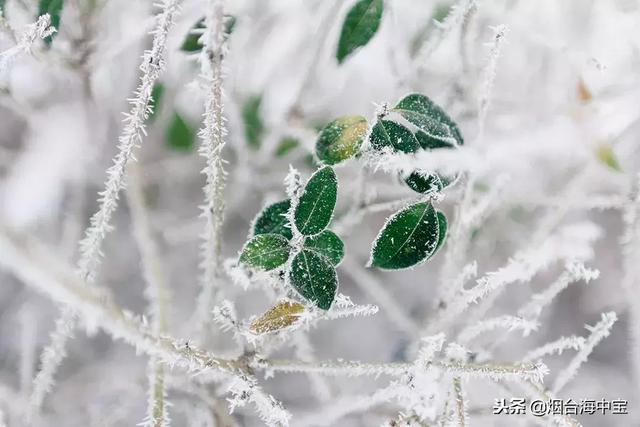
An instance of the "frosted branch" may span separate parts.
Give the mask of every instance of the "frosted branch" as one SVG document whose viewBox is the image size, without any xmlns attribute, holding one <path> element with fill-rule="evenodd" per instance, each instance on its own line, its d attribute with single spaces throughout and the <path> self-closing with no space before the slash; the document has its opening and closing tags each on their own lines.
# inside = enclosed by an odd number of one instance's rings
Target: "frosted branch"
<svg viewBox="0 0 640 427">
<path fill-rule="evenodd" d="M 214 370 L 233 373 L 240 366 L 237 362 L 215 356 L 192 347 L 167 336 L 159 337 L 150 329 L 144 320 L 120 308 L 104 293 L 87 287 L 72 270 L 53 256 L 48 250 L 38 243 L 10 233 L 0 227 L 0 252 L 4 253 L 0 260 L 0 266 L 13 274 L 27 285 L 48 296 L 56 302 L 69 307 L 86 321 L 97 324 L 115 339 L 120 339 L 135 347 L 138 351 L 159 357 L 162 361 L 170 366 L 179 366 L 195 372 Z"/>
<path fill-rule="evenodd" d="M 463 378 L 485 378 L 500 381 L 504 380 L 509 381 L 525 381 L 542 382 L 543 378 L 549 371 L 545 364 L 539 363 L 534 364 L 530 363 L 502 364 L 497 363 L 483 364 L 478 364 L 455 362 L 450 363 L 442 363 L 437 366 L 447 372 Z"/>
<path fill-rule="evenodd" d="M 257 367 L 273 371 L 289 373 L 299 372 L 304 373 L 315 372 L 330 376 L 372 376 L 376 377 L 382 375 L 401 376 L 416 365 L 409 363 L 369 363 L 353 361 L 334 361 L 313 363 L 290 360 L 273 360 L 261 360 L 257 362 Z M 544 375 L 548 373 L 547 367 L 541 363 L 489 364 L 454 362 L 448 362 L 432 361 L 427 366 L 464 378 L 484 378 L 496 380 L 527 381 L 541 382 Z"/>
<path fill-rule="evenodd" d="M 530 301 L 518 311 L 519 315 L 531 318 L 539 316 L 545 306 L 549 305 L 554 298 L 563 290 L 571 284 L 582 280 L 587 283 L 599 277 L 599 271 L 586 268 L 582 262 L 570 262 L 566 264 L 566 269 L 556 281 L 542 292 L 532 295 Z"/>
<path fill-rule="evenodd" d="M 149 312 L 152 322 L 152 330 L 159 335 L 166 333 L 167 323 L 167 309 L 168 299 L 165 273 L 164 273 L 157 246 L 152 234 L 152 229 L 145 200 L 140 166 L 135 163 L 130 163 L 128 173 L 128 189 L 127 194 L 131 213 L 133 233 L 140 253 L 143 271 L 146 284 L 145 295 L 149 303 Z M 142 425 L 153 427 L 165 427 L 169 425 L 169 416 L 167 410 L 166 394 L 164 376 L 164 366 L 155 357 L 151 357 L 148 364 L 149 386 L 147 416 Z"/>
<path fill-rule="evenodd" d="M 499 25 L 492 28 L 494 33 L 493 40 L 488 56 L 487 64 L 485 69 L 482 87 L 479 99 L 478 114 L 478 140 L 482 140 L 487 113 L 489 108 L 494 81 L 496 76 L 497 62 L 506 35 L 508 31 L 507 26 L 503 25 Z"/>
<path fill-rule="evenodd" d="M 464 392 L 462 386 L 462 382 L 460 378 L 455 378 L 453 382 L 454 394 L 455 395 L 456 413 L 459 427 L 465 427 L 469 425 L 469 419 L 467 411 L 467 404 Z"/>
<path fill-rule="evenodd" d="M 398 376 L 403 374 L 407 369 L 411 368 L 412 364 L 406 363 L 370 363 L 355 361 L 346 361 L 342 360 L 319 362 L 305 362 L 294 360 L 263 359 L 258 361 L 256 366 L 271 372 L 296 373 L 317 373 L 328 376 L 345 376 L 349 377 L 362 376 L 372 376 L 376 377 L 382 375 Z"/>
<path fill-rule="evenodd" d="M 281 403 L 274 399 L 271 395 L 265 394 L 259 386 L 254 378 L 246 376 L 236 376 L 229 387 L 229 391 L 233 396 L 228 399 L 231 413 L 237 407 L 243 407 L 248 401 L 254 404 L 258 414 L 263 422 L 268 426 L 280 427 L 289 425 L 290 413 L 283 408 Z"/>
<path fill-rule="evenodd" d="M 101 249 L 104 238 L 111 228 L 110 221 L 118 203 L 119 193 L 124 186 L 124 178 L 127 164 L 133 157 L 133 150 L 142 140 L 145 129 L 144 124 L 151 110 L 149 105 L 153 86 L 164 67 L 164 60 L 167 36 L 178 8 L 179 0 L 165 0 L 162 4 L 157 26 L 154 33 L 152 49 L 145 52 L 140 68 L 142 72 L 140 83 L 134 97 L 129 101 L 132 107 L 125 119 L 125 126 L 119 139 L 118 152 L 113 160 L 113 164 L 107 171 L 107 179 L 104 190 L 100 194 L 99 209 L 92 217 L 84 238 L 80 243 L 80 258 L 78 262 L 78 273 L 84 283 L 93 283 L 102 253 Z M 75 328 L 75 314 L 70 310 L 64 309 L 61 322 L 56 322 L 56 331 L 52 334 L 57 341 L 50 344 L 44 352 L 56 353 L 57 357 L 44 357 L 40 360 L 55 363 L 55 365 L 44 365 L 40 368 L 47 374 L 40 379 L 43 383 L 38 390 L 48 390 L 57 367 L 65 356 L 59 351 L 65 347 L 67 338 L 72 335 L 67 330 Z M 39 406 L 42 400 L 41 391 L 32 401 Z"/>
<path fill-rule="evenodd" d="M 537 330 L 539 324 L 537 321 L 515 316 L 506 315 L 480 321 L 464 329 L 458 336 L 458 341 L 462 343 L 467 343 L 483 333 L 498 329 L 505 329 L 509 332 L 516 330 L 522 330 L 522 334 L 526 337 L 533 331 Z"/>
<path fill-rule="evenodd" d="M 496 271 L 488 273 L 483 277 L 477 280 L 477 285 L 468 290 L 463 290 L 438 316 L 429 326 L 426 332 L 431 333 L 441 330 L 449 322 L 467 309 L 470 305 L 474 304 L 511 283 L 524 283 L 529 281 L 540 271 L 547 268 L 552 262 L 564 259 L 581 259 L 588 258 L 592 253 L 591 245 L 600 235 L 599 229 L 590 223 L 577 223 L 565 227 L 536 247 L 518 253 L 503 267 Z"/>
<path fill-rule="evenodd" d="M 74 336 L 74 331 L 75 317 L 70 309 L 64 308 L 61 315 L 56 321 L 54 330 L 50 336 L 50 341 L 41 354 L 40 359 L 40 368 L 33 382 L 30 399 L 29 418 L 33 419 L 39 412 L 45 397 L 52 390 L 54 383 L 54 376 L 63 359 L 66 357 L 66 342 Z"/>
<path fill-rule="evenodd" d="M 349 317 L 366 316 L 375 315 L 380 310 L 377 306 L 369 304 L 363 305 L 354 304 L 349 297 L 340 293 L 336 295 L 336 296 L 331 308 L 326 313 L 324 317 L 328 319 L 336 319 Z"/>
<path fill-rule="evenodd" d="M 585 326 L 590 333 L 583 346 L 574 357 L 566 368 L 559 373 L 552 388 L 553 394 L 557 394 L 576 374 L 581 365 L 586 362 L 588 357 L 599 342 L 610 334 L 613 325 L 617 320 L 616 312 L 608 312 L 601 315 L 601 320 L 594 326 Z"/>
<path fill-rule="evenodd" d="M 3 76 L 8 69 L 18 56 L 23 53 L 30 54 L 35 43 L 39 40 L 46 38 L 56 32 L 56 29 L 50 26 L 51 20 L 50 16 L 47 13 L 38 17 L 35 23 L 29 24 L 24 31 L 18 37 L 17 44 L 11 48 L 0 53 L 0 76 Z"/>
<path fill-rule="evenodd" d="M 449 34 L 458 28 L 460 28 L 466 18 L 477 6 L 477 0 L 461 0 L 452 6 L 446 18 L 442 23 L 438 23 L 437 31 L 427 42 L 418 55 L 420 62 L 422 62 L 430 57 L 430 56 L 446 38 Z"/>
<path fill-rule="evenodd" d="M 127 163 L 134 159 L 133 154 L 134 148 L 140 144 L 145 133 L 145 122 L 151 111 L 150 103 L 153 86 L 165 67 L 165 55 L 168 34 L 178 10 L 179 0 L 164 0 L 161 4 L 162 10 L 157 19 L 157 25 L 153 32 L 153 41 L 152 48 L 144 53 L 140 68 L 141 72 L 140 83 L 133 97 L 129 101 L 131 108 L 124 118 L 125 125 L 119 138 L 118 152 L 113 160 L 113 164 L 107 171 L 107 179 L 104 190 L 100 194 L 98 210 L 92 217 L 84 239 L 80 243 L 80 258 L 78 264 L 79 273 L 83 280 L 89 283 L 93 282 L 102 254 L 101 247 L 106 234 L 113 228 L 110 224 L 111 218 L 117 206 L 120 192 L 124 187 L 124 181 Z"/>
<path fill-rule="evenodd" d="M 202 237 L 201 254 L 201 268 L 203 272 L 201 279 L 202 288 L 198 298 L 195 325 L 202 328 L 209 322 L 210 311 L 215 299 L 216 283 L 219 279 L 222 268 L 221 248 L 222 238 L 222 226 L 225 208 L 224 195 L 226 176 L 222 154 L 227 133 L 224 114 L 223 71 L 223 59 L 225 55 L 225 47 L 223 30 L 224 8 L 222 0 L 208 0 L 206 11 L 204 33 L 201 37 L 203 47 L 200 55 L 201 75 L 205 97 L 203 125 L 199 133 L 201 144 L 199 152 L 207 161 L 203 172 L 207 179 L 204 188 L 204 204 L 202 208 L 202 216 L 207 220 Z"/>
<path fill-rule="evenodd" d="M 582 337 L 573 335 L 568 337 L 562 337 L 555 341 L 548 343 L 529 352 L 524 356 L 523 361 L 528 361 L 537 360 L 547 355 L 557 354 L 560 355 L 567 349 L 580 350 L 584 347 L 586 340 Z"/>
</svg>

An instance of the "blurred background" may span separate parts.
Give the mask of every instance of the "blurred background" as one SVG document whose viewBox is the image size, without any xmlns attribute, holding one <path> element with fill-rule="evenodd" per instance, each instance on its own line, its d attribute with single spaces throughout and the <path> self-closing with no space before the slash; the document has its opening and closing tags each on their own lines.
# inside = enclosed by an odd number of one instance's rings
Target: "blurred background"
<svg viewBox="0 0 640 427">
<path fill-rule="evenodd" d="M 291 164 L 306 178 L 315 170 L 314 147 L 319 128 L 339 116 L 359 114 L 373 120 L 377 106 L 416 91 L 427 95 L 445 109 L 461 126 L 467 150 L 464 165 L 474 176 L 447 190 L 439 206 L 453 222 L 466 193 L 466 207 L 482 209 L 481 217 L 467 233 L 458 268 L 477 260 L 478 278 L 505 265 L 516 254 L 570 225 L 583 224 L 567 242 L 573 255 L 601 273 L 596 281 L 571 285 L 542 313 L 538 330 L 525 338 L 518 332 L 495 331 L 473 344 L 496 360 L 518 360 L 530 350 L 564 335 L 587 335 L 584 325 L 597 323 L 602 312 L 615 311 L 620 319 L 559 397 L 569 399 L 628 399 L 630 415 L 578 416 L 584 426 L 638 426 L 640 353 L 634 352 L 633 318 L 638 274 L 634 259 L 620 242 L 635 231 L 624 215 L 632 210 L 640 163 L 640 3 L 634 0 L 508 1 L 460 2 L 457 12 L 450 1 L 387 0 L 380 28 L 370 42 L 339 65 L 334 56 L 340 28 L 352 1 L 240 0 L 227 2 L 228 52 L 225 58 L 225 111 L 229 132 L 223 156 L 228 162 L 223 247 L 224 258 L 234 258 L 245 242 L 251 221 L 265 204 L 285 198 L 283 181 Z M 128 101 L 137 84 L 141 53 L 150 46 L 156 8 L 148 0 L 66 0 L 59 31 L 50 48 L 38 47 L 34 55 L 23 54 L 0 74 L 0 217 L 3 224 L 40 239 L 73 266 L 77 258 L 77 243 L 92 216 L 116 147 Z M 199 290 L 198 246 L 203 224 L 201 213 L 204 158 L 197 153 L 204 101 L 198 79 L 197 47 L 185 45 L 190 30 L 204 15 L 205 2 L 186 0 L 169 37 L 165 71 L 153 93 L 156 107 L 138 155 L 150 217 L 171 292 L 169 334 L 184 338 Z M 339 358 L 382 362 L 404 360 L 414 337 L 400 324 L 395 308 L 403 311 L 401 318 L 428 325 L 442 279 L 443 253 L 416 269 L 393 272 L 365 269 L 371 244 L 391 210 L 368 215 L 341 231 L 348 257 L 339 269 L 340 291 L 361 304 L 378 304 L 381 310 L 377 315 L 322 322 L 308 333 L 312 352 L 319 360 Z M 116 426 L 137 424 L 144 418 L 147 392 L 146 357 L 103 333 L 78 332 L 57 375 L 54 390 L 46 397 L 39 426 Z M 0 407 L 9 426 L 21 425 L 39 358 L 61 309 L 7 273 L 0 272 Z M 139 254 L 132 236 L 129 206 L 123 196 L 114 218 L 115 229 L 107 236 L 97 285 L 109 288 L 120 305 L 138 314 L 147 311 Z M 340 397 L 371 394 L 385 379 L 328 377 L 322 393 L 301 374 L 279 374 L 263 383 L 294 414 L 292 425 L 322 425 L 322 407 Z M 336 220 L 351 208 L 358 184 L 368 201 L 385 202 L 415 196 L 395 175 L 371 169 L 363 176 L 362 163 L 352 160 L 337 168 L 340 186 Z M 561 259 L 540 270 L 529 283 L 506 287 L 478 317 L 511 314 L 564 271 Z M 490 415 L 494 398 L 515 396 L 485 380 L 468 381 L 472 425 L 536 425 L 530 418 Z M 215 425 L 207 405 L 216 405 L 177 385 L 168 391 L 173 425 Z M 225 296 L 234 302 L 242 319 L 263 312 L 273 301 L 259 289 L 246 290 L 229 283 Z M 330 425 L 373 426 L 397 416 L 398 406 L 388 403 L 346 416 Z M 37 1 L 5 0 L 4 16 L 17 31 L 36 19 Z M 575 351 L 544 359 L 551 371 L 548 382 L 569 362 Z M 233 352 L 233 340 L 218 332 L 210 347 L 217 353 Z M 231 425 L 261 425 L 250 410 L 242 410 Z M 449 337 L 475 317 L 466 314 L 444 331 Z M 382 287 L 393 299 L 391 306 L 382 304 L 371 287 Z M 0 33 L 0 52 L 13 47 L 13 41 Z M 495 35 L 498 24 L 507 28 L 496 52 Z M 485 124 L 477 118 L 487 104 Z M 295 351 L 285 348 L 280 354 L 295 357 Z M 586 232 L 598 233 L 592 243 Z"/>
</svg>

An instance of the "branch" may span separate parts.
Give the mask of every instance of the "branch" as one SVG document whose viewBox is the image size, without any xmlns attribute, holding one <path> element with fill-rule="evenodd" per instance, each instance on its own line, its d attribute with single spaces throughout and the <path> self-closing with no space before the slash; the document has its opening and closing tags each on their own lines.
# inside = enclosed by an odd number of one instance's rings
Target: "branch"
<svg viewBox="0 0 640 427">
<path fill-rule="evenodd" d="M 304 373 L 314 372 L 330 376 L 376 376 L 385 375 L 397 377 L 402 375 L 417 365 L 413 363 L 369 363 L 354 361 L 301 362 L 294 360 L 272 359 L 263 359 L 256 362 L 256 368 L 287 373 L 299 372 Z M 489 363 L 485 364 L 475 363 L 431 361 L 424 368 L 432 367 L 462 377 L 488 378 L 498 380 L 519 380 L 541 382 L 543 377 L 549 371 L 543 363 L 521 363 L 507 364 Z"/>
<path fill-rule="evenodd" d="M 165 56 L 168 33 L 173 24 L 180 0 L 164 0 L 161 6 L 163 11 L 159 14 L 157 26 L 153 32 L 153 40 L 152 49 L 145 52 L 140 67 L 142 73 L 139 86 L 135 92 L 135 97 L 129 100 L 131 108 L 124 121 L 125 126 L 119 139 L 118 152 L 113 160 L 113 164 L 107 171 L 107 179 L 104 190 L 100 194 L 99 202 L 100 206 L 98 210 L 91 219 L 91 225 L 86 231 L 86 236 L 80 243 L 80 259 L 78 263 L 79 273 L 82 279 L 90 283 L 95 279 L 96 272 L 102 254 L 101 249 L 105 235 L 113 228 L 110 224 L 111 218 L 117 206 L 120 191 L 124 188 L 124 180 L 127 162 L 134 160 L 133 153 L 134 148 L 142 142 L 142 137 L 145 133 L 145 122 L 151 111 L 150 103 L 153 86 L 165 67 Z"/>
<path fill-rule="evenodd" d="M 17 40 L 17 44 L 11 48 L 0 53 L 0 77 L 7 71 L 9 67 L 18 56 L 23 53 L 30 54 L 34 45 L 38 40 L 43 39 L 56 32 L 55 28 L 50 26 L 51 18 L 47 13 L 38 17 L 35 23 L 28 25 L 25 31 L 21 34 Z M 1 25 L 6 25 L 4 18 L 0 14 Z M 12 37 L 16 37 L 12 32 Z"/>
<path fill-rule="evenodd" d="M 599 277 L 599 271 L 588 269 L 580 262 L 568 262 L 565 270 L 558 279 L 542 292 L 532 295 L 529 302 L 518 311 L 518 315 L 531 318 L 539 316 L 543 308 L 549 304 L 559 293 L 573 283 L 583 280 L 587 283 Z"/>
<path fill-rule="evenodd" d="M 581 350 L 585 344 L 585 338 L 573 335 L 568 337 L 562 337 L 555 341 L 548 343 L 529 352 L 524 356 L 523 361 L 528 361 L 537 360 L 544 356 L 556 353 L 561 355 L 565 349 Z"/>
<path fill-rule="evenodd" d="M 99 209 L 92 217 L 84 239 L 80 243 L 80 258 L 78 262 L 78 271 L 83 283 L 90 283 L 94 280 L 100 260 L 102 244 L 107 232 L 111 230 L 110 220 L 117 206 L 119 195 L 124 186 L 124 177 L 127 163 L 133 158 L 133 150 L 142 140 L 142 136 L 145 132 L 144 124 L 151 110 L 150 103 L 152 89 L 163 68 L 168 33 L 178 9 L 179 0 L 164 0 L 153 39 L 152 49 L 144 53 L 140 69 L 142 73 L 135 98 L 129 100 L 132 107 L 125 119 L 125 126 L 119 140 L 118 152 L 113 160 L 113 164 L 107 171 L 107 179 L 104 190 L 100 194 Z M 44 351 L 41 357 L 43 375 L 34 384 L 34 396 L 31 403 L 37 404 L 36 409 L 41 405 L 43 397 L 50 385 L 54 374 L 65 355 L 64 350 L 67 340 L 72 337 L 76 322 L 75 313 L 65 308 L 56 324 L 56 329 L 52 334 L 52 342 Z"/>
<path fill-rule="evenodd" d="M 465 427 L 469 425 L 468 414 L 466 408 L 466 400 L 461 381 L 460 377 L 456 377 L 453 381 L 453 385 L 455 397 L 456 409 L 459 427 Z"/>
<path fill-rule="evenodd" d="M 567 367 L 557 375 L 552 391 L 556 395 L 576 374 L 581 365 L 586 362 L 588 357 L 599 342 L 610 334 L 613 325 L 617 320 L 616 312 L 608 312 L 602 313 L 600 322 L 592 327 L 588 325 L 585 326 L 591 333 L 583 346 L 571 361 Z"/>
<path fill-rule="evenodd" d="M 140 254 L 143 271 L 146 283 L 145 294 L 149 302 L 149 308 L 153 332 L 158 335 L 166 334 L 167 322 L 167 305 L 168 299 L 166 281 L 166 276 L 163 270 L 156 243 L 153 238 L 146 202 L 144 198 L 144 190 L 140 165 L 136 163 L 130 163 L 128 167 L 128 181 L 129 187 L 127 193 L 131 214 L 133 232 Z M 151 357 L 148 364 L 149 380 L 149 394 L 147 416 L 143 424 L 152 427 L 161 427 L 169 425 L 169 418 L 167 410 L 164 374 L 164 366 L 155 357 Z"/>
<path fill-rule="evenodd" d="M 162 361 L 170 367 L 177 366 L 200 376 L 212 375 L 222 373 L 230 375 L 237 387 L 230 391 L 243 387 L 250 394 L 240 393 L 240 397 L 247 398 L 257 406 L 259 414 L 265 421 L 265 408 L 272 407 L 272 414 L 279 420 L 286 419 L 287 412 L 282 409 L 280 403 L 260 388 L 250 374 L 244 360 L 231 360 L 215 356 L 205 351 L 192 347 L 187 343 L 183 344 L 168 336 L 158 336 L 149 328 L 144 320 L 120 308 L 105 293 L 89 287 L 68 267 L 55 258 L 45 247 L 23 236 L 19 236 L 0 226 L 0 266 L 13 274 L 19 279 L 59 303 L 69 307 L 90 323 L 96 324 L 115 339 L 120 339 L 131 345 L 139 352 L 143 352 Z M 267 424 L 275 426 L 288 425 L 284 422 Z"/>
<path fill-rule="evenodd" d="M 115 339 L 120 339 L 134 346 L 137 350 L 159 358 L 170 366 L 181 366 L 191 371 L 202 372 L 213 370 L 234 373 L 242 366 L 239 362 L 218 357 L 179 342 L 171 337 L 159 337 L 154 334 L 142 319 L 122 309 L 113 302 L 105 292 L 87 287 L 69 267 L 57 259 L 42 245 L 24 236 L 18 235 L 0 226 L 0 251 L 3 255 L 0 259 L 0 267 L 10 272 L 27 285 L 46 295 L 56 302 L 65 306 L 82 317 L 86 322 L 96 324 Z"/>
<path fill-rule="evenodd" d="M 208 323 L 213 302 L 215 298 L 215 282 L 222 269 L 221 244 L 222 226 L 225 208 L 224 199 L 225 178 L 224 161 L 221 156 L 227 132 L 225 124 L 223 97 L 223 60 L 225 53 L 223 26 L 224 12 L 223 1 L 209 0 L 205 20 L 205 30 L 202 37 L 203 47 L 200 55 L 201 69 L 201 77 L 205 83 L 204 90 L 206 99 L 203 126 L 199 134 L 201 141 L 200 154 L 207 160 L 203 172 L 207 178 L 204 188 L 205 202 L 202 208 L 202 216 L 206 218 L 205 230 L 202 236 L 201 257 L 201 266 L 203 273 L 201 281 L 202 290 L 198 298 L 195 323 L 196 327 L 202 328 Z"/>
</svg>

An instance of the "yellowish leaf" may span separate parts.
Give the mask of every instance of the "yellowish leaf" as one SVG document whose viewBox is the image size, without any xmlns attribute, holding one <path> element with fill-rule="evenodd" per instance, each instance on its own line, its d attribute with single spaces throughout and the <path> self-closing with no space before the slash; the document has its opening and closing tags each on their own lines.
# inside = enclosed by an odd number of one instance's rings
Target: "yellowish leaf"
<svg viewBox="0 0 640 427">
<path fill-rule="evenodd" d="M 287 327 L 293 324 L 304 310 L 304 305 L 293 301 L 282 301 L 267 311 L 251 323 L 250 330 L 255 333 L 260 334 L 276 331 Z"/>
</svg>

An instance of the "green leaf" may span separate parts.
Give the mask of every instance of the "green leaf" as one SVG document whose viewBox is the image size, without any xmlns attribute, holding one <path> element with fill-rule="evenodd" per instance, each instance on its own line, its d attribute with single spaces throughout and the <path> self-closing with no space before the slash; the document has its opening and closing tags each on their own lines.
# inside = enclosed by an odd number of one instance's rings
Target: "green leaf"
<svg viewBox="0 0 640 427">
<path fill-rule="evenodd" d="M 256 95 L 250 97 L 244 104 L 242 111 L 242 116 L 244 127 L 246 140 L 250 148 L 256 150 L 260 148 L 264 131 L 264 125 L 260 113 L 260 108 L 262 100 L 262 96 Z"/>
<path fill-rule="evenodd" d="M 156 83 L 153 87 L 151 95 L 151 104 L 153 108 L 149 118 L 150 121 L 153 121 L 157 115 L 160 109 L 162 100 L 165 92 L 165 86 L 161 83 Z"/>
<path fill-rule="evenodd" d="M 416 170 L 409 175 L 405 180 L 405 183 L 414 191 L 421 193 L 425 193 L 431 191 L 441 191 L 445 186 L 438 174 L 434 173 L 429 173 L 424 171 Z"/>
<path fill-rule="evenodd" d="M 462 135 L 456 123 L 446 114 L 442 108 L 437 105 L 426 96 L 419 94 L 410 94 L 399 101 L 393 110 L 424 132 L 429 139 L 434 139 L 440 143 L 449 143 L 454 142 L 460 146 L 464 143 Z M 436 142 L 425 141 L 420 142 L 428 147 Z"/>
<path fill-rule="evenodd" d="M 370 137 L 371 147 L 379 151 L 385 147 L 391 147 L 396 151 L 407 153 L 414 152 L 420 148 L 418 141 L 411 131 L 404 126 L 389 120 L 379 120 L 373 128 Z"/>
<path fill-rule="evenodd" d="M 258 334 L 273 332 L 290 326 L 298 320 L 300 315 L 304 310 L 305 306 L 295 301 L 282 301 L 277 304 L 251 323 L 250 328 L 251 331 Z"/>
<path fill-rule="evenodd" d="M 205 18 L 201 18 L 191 29 L 185 38 L 180 50 L 191 53 L 200 51 L 203 46 L 199 40 L 205 27 Z M 224 32 L 225 40 L 232 32 L 236 23 L 236 17 L 229 15 L 225 15 L 224 20 Z"/>
<path fill-rule="evenodd" d="M 448 224 L 447 219 L 443 212 L 439 211 L 436 211 L 437 215 L 439 232 L 438 237 L 438 241 L 435 249 L 432 255 L 436 253 L 441 248 L 445 241 L 448 234 L 447 235 L 448 228 Z"/>
<path fill-rule="evenodd" d="M 327 164 L 333 165 L 341 162 L 357 154 L 367 131 L 368 125 L 367 120 L 361 116 L 347 116 L 336 119 L 322 129 L 316 144 L 316 154 L 320 160 Z"/>
<path fill-rule="evenodd" d="M 429 150 L 446 148 L 448 149 L 456 147 L 451 141 L 444 141 L 440 139 L 432 137 L 427 134 L 421 130 L 418 130 L 415 134 L 415 136 L 420 145 L 421 148 L 425 150 Z"/>
<path fill-rule="evenodd" d="M 288 260 L 290 249 L 288 240 L 282 236 L 277 234 L 260 234 L 251 239 L 244 247 L 240 257 L 240 262 L 251 266 L 260 268 L 269 271 L 282 265 Z"/>
<path fill-rule="evenodd" d="M 5 14 L 4 9 L 6 0 L 0 0 L 0 13 L 1 11 L 4 17 Z"/>
<path fill-rule="evenodd" d="M 183 118 L 180 114 L 176 112 L 168 128 L 166 137 L 168 146 L 173 149 L 181 151 L 187 151 L 193 149 L 195 142 L 195 132 Z"/>
<path fill-rule="evenodd" d="M 236 23 L 236 19 L 235 16 L 229 15 L 225 15 L 224 20 L 224 32 L 225 38 L 228 38 L 232 33 L 235 28 Z"/>
<path fill-rule="evenodd" d="M 317 235 L 306 238 L 304 243 L 304 247 L 312 250 L 326 257 L 333 265 L 337 267 L 343 258 L 344 254 L 344 244 L 340 237 L 330 230 L 326 230 Z"/>
<path fill-rule="evenodd" d="M 430 202 L 420 202 L 407 207 L 393 215 L 385 225 L 374 242 L 370 264 L 383 269 L 402 269 L 410 267 L 424 261 L 435 252 L 439 239 L 439 224 L 437 214 Z"/>
<path fill-rule="evenodd" d="M 314 251 L 307 249 L 303 249 L 293 259 L 289 276 L 290 282 L 297 291 L 305 298 L 311 301 L 318 307 L 325 310 L 329 309 L 335 297 L 337 286 L 337 275 L 334 267 L 328 259 Z"/>
<path fill-rule="evenodd" d="M 292 233 L 291 229 L 288 225 L 288 221 L 285 216 L 290 208 L 290 200 L 287 199 L 282 201 L 274 203 L 264 208 L 256 219 L 254 223 L 253 231 L 254 235 L 267 234 L 278 234 L 283 236 L 288 239 L 292 239 Z"/>
<path fill-rule="evenodd" d="M 191 29 L 187 35 L 181 47 L 181 50 L 187 52 L 196 52 L 202 49 L 203 45 L 198 41 L 202 34 L 202 31 L 205 27 L 205 18 L 201 18 Z"/>
<path fill-rule="evenodd" d="M 277 146 L 275 152 L 276 157 L 283 157 L 296 148 L 300 145 L 300 141 L 296 138 L 292 137 L 285 137 L 280 140 Z"/>
<path fill-rule="evenodd" d="M 51 44 L 54 36 L 59 32 L 59 28 L 61 20 L 61 15 L 64 4 L 64 0 L 40 0 L 38 10 L 38 16 L 48 13 L 51 19 L 51 24 L 57 31 L 51 35 L 45 38 L 44 40 L 47 45 Z"/>
<path fill-rule="evenodd" d="M 349 11 L 343 24 L 338 44 L 336 55 L 338 63 L 342 63 L 346 57 L 353 53 L 357 49 L 365 45 L 373 38 L 379 27 L 383 11 L 383 0 L 359 0 Z"/>
<path fill-rule="evenodd" d="M 320 169 L 313 174 L 307 183 L 296 207 L 294 215 L 295 224 L 300 233 L 306 236 L 318 234 L 326 228 L 330 222 L 337 199 L 337 178 L 332 168 L 327 166 Z"/>
<path fill-rule="evenodd" d="M 599 145 L 596 149 L 596 156 L 603 164 L 607 166 L 611 169 L 618 172 L 622 171 L 621 167 L 616 156 L 612 146 L 609 144 L 604 143 Z"/>
</svg>

